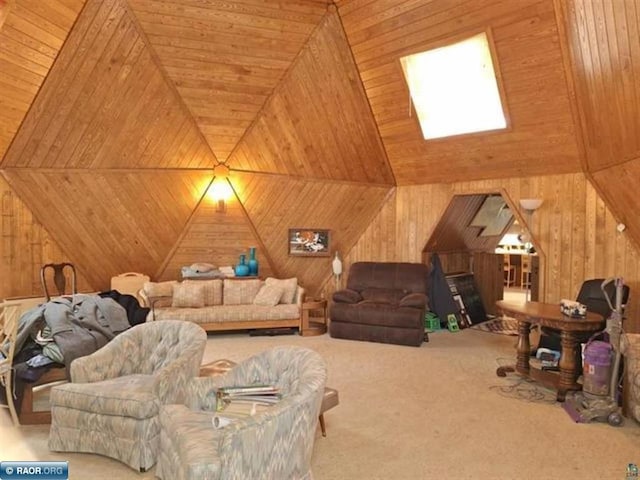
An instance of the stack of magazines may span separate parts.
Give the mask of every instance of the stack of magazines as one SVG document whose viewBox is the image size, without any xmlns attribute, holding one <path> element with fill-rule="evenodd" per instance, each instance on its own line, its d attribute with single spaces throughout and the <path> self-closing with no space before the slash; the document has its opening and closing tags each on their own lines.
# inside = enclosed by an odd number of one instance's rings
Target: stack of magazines
<svg viewBox="0 0 640 480">
<path fill-rule="evenodd" d="M 230 413 L 234 410 L 246 410 L 248 404 L 254 410 L 258 407 L 267 407 L 276 403 L 280 400 L 281 395 L 277 387 L 270 385 L 252 385 L 248 386 L 239 386 L 221 387 L 217 392 L 216 410 Z"/>
</svg>

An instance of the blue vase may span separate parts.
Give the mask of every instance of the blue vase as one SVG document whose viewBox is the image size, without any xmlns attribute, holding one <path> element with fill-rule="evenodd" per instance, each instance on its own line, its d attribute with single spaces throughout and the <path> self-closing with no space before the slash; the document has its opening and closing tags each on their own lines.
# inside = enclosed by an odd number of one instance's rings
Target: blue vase
<svg viewBox="0 0 640 480">
<path fill-rule="evenodd" d="M 254 247 L 250 247 L 250 257 L 248 263 L 249 271 L 249 275 L 252 276 L 258 276 L 258 272 L 259 268 L 258 260 L 256 258 L 256 248 Z"/>
<path fill-rule="evenodd" d="M 249 267 L 246 263 L 245 258 L 246 260 L 246 256 L 245 254 L 241 254 L 239 258 L 239 262 L 236 266 L 235 268 L 235 272 L 236 276 L 248 276 L 249 274 Z"/>
</svg>

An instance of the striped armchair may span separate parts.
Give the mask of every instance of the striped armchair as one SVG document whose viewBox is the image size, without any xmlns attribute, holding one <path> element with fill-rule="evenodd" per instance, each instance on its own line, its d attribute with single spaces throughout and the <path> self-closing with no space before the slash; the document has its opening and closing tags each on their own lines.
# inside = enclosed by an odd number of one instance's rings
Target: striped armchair
<svg viewBox="0 0 640 480">
<path fill-rule="evenodd" d="M 70 366 L 71 383 L 53 387 L 50 397 L 52 420 L 49 438 L 49 447 L 51 451 L 96 453 L 114 458 L 137 470 L 145 471 L 156 463 L 160 429 L 159 412 L 162 404 L 183 402 L 185 385 L 198 374 L 207 339 L 206 332 L 196 324 L 173 320 L 165 320 L 137 325 L 122 333 L 93 354 L 75 359 Z"/>
<path fill-rule="evenodd" d="M 161 410 L 160 448 L 156 476 L 168 480 L 246 480 L 269 480 L 312 479 L 310 464 L 318 417 L 326 381 L 326 365 L 320 355 L 310 349 L 295 347 L 276 347 L 243 361 L 223 376 L 193 379 L 187 387 L 185 405 L 164 405 Z M 238 419 L 221 429 L 214 428 L 212 423 L 216 407 L 216 391 L 222 386 L 260 384 L 275 384 L 284 396 L 278 403 L 254 415 Z"/>
</svg>

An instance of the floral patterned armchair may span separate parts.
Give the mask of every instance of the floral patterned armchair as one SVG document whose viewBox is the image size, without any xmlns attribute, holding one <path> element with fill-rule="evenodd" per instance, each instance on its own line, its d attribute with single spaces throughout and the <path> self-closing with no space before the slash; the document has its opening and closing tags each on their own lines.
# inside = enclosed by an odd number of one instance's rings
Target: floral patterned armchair
<svg viewBox="0 0 640 480">
<path fill-rule="evenodd" d="M 183 402 L 185 385 L 198 374 L 207 339 L 206 332 L 195 323 L 172 320 L 165 320 L 137 325 L 119 335 L 93 354 L 75 359 L 70 366 L 71 383 L 53 387 L 50 397 L 52 420 L 49 438 L 49 447 L 51 451 L 96 453 L 114 458 L 142 472 L 156 464 L 160 427 L 159 412 L 162 404 Z"/>
<path fill-rule="evenodd" d="M 326 364 L 317 352 L 304 348 L 285 346 L 274 348 L 243 361 L 222 376 L 193 379 L 188 386 L 184 405 L 164 405 L 161 410 L 160 448 L 156 476 L 168 480 L 242 480 L 246 479 L 261 480 L 311 479 L 310 463 L 319 413 L 326 381 Z M 251 416 L 238 418 L 223 428 L 215 429 L 212 422 L 216 414 L 216 392 L 222 386 L 274 384 L 284 396 L 279 402 Z"/>
</svg>

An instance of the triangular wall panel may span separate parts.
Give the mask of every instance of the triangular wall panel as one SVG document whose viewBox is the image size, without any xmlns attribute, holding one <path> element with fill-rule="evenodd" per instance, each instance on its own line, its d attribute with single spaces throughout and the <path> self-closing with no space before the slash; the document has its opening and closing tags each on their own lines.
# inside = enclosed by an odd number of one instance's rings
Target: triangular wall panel
<svg viewBox="0 0 640 480">
<path fill-rule="evenodd" d="M 3 157 L 59 52 L 69 32 L 85 2 L 84 0 L 2 0 L 0 4 L 0 159 Z"/>
<path fill-rule="evenodd" d="M 214 159 L 195 123 L 158 67 L 124 0 L 88 0 L 86 5 L 4 160 L 1 167 L 60 168 L 138 168 L 213 167 Z"/>
<path fill-rule="evenodd" d="M 226 202 L 226 207 L 224 211 L 219 211 L 216 205 L 205 195 L 196 210 L 177 247 L 168 259 L 166 266 L 158 277 L 162 280 L 173 280 L 181 277 L 181 267 L 190 265 L 197 262 L 204 262 L 211 263 L 217 266 L 233 266 L 238 263 L 240 254 L 245 254 L 248 261 L 250 247 L 256 247 L 256 252 L 259 263 L 259 275 L 264 278 L 274 275 L 274 271 L 264 250 L 241 204 L 235 196 Z"/>
<path fill-rule="evenodd" d="M 57 242 L 79 268 L 95 289 L 109 288 L 109 278 L 122 272 L 135 271 L 153 275 L 160 267 L 179 237 L 193 211 L 211 179 L 211 175 L 203 172 L 187 172 L 165 171 L 144 173 L 85 171 L 64 172 L 18 169 L 13 169 L 5 173 L 10 183 L 48 231 L 53 233 Z"/>
<path fill-rule="evenodd" d="M 231 181 L 266 249 L 275 269 L 283 277 L 297 277 L 310 295 L 317 294 L 325 280 L 331 273 L 331 257 L 296 257 L 288 255 L 288 229 L 330 229 L 330 253 L 349 251 L 381 208 L 392 187 L 309 180 L 295 180 L 287 177 L 259 174 L 233 173 Z"/>
<path fill-rule="evenodd" d="M 0 240 L 0 298 L 5 298 L 17 296 L 43 296 L 43 291 L 40 280 L 40 269 L 43 264 L 69 262 L 70 258 L 62 249 L 43 226 L 34 217 L 30 210 L 18 197 L 0 175 L 1 217 Z M 93 287 L 80 272 L 78 272 L 77 285 L 78 291 L 83 292 L 94 291 Z"/>
<path fill-rule="evenodd" d="M 225 161 L 292 62 L 325 12 L 327 5 L 301 0 L 288 0 L 284 2 L 266 2 L 262 0 L 244 0 L 240 2 L 204 2 L 196 0 L 128 0 L 167 73 L 174 83 L 218 159 Z"/>
<path fill-rule="evenodd" d="M 394 180 L 362 85 L 337 13 L 328 12 L 292 67 L 230 158 L 229 164 L 232 168 L 247 171 L 269 172 L 297 176 L 393 185 Z"/>
</svg>

